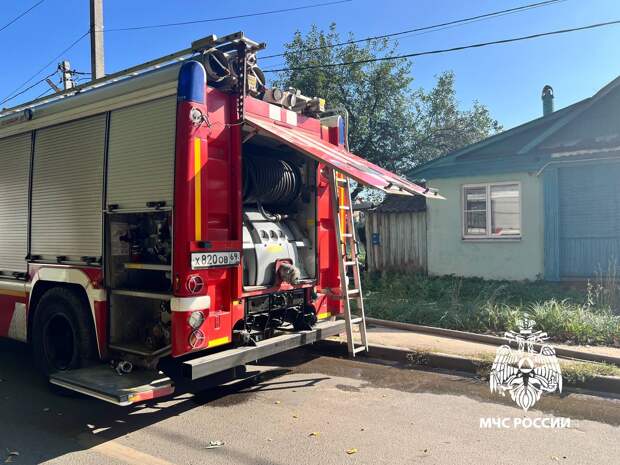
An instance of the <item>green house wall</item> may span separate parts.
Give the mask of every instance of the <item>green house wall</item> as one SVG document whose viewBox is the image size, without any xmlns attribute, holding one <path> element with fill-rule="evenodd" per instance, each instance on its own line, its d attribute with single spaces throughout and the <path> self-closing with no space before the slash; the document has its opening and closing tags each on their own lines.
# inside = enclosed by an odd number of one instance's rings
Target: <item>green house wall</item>
<svg viewBox="0 0 620 465">
<path fill-rule="evenodd" d="M 438 179 L 428 179 L 428 185 L 438 189 L 447 200 L 428 200 L 427 208 L 428 273 L 432 275 L 444 275 L 451 274 L 467 277 L 481 277 L 489 279 L 532 280 L 542 277 L 544 273 L 544 228 L 542 179 L 534 174 L 524 173 L 511 173 L 509 174 L 492 174 L 480 176 L 457 177 Z M 522 237 L 514 240 L 492 239 L 464 240 L 462 234 L 461 192 L 464 184 L 519 181 L 521 185 L 521 215 Z"/>
</svg>

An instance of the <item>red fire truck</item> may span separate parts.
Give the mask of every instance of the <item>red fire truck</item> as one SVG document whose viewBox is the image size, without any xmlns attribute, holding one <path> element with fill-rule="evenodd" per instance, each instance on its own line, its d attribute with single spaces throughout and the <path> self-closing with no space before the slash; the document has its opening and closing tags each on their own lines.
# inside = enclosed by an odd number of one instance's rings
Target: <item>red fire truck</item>
<svg viewBox="0 0 620 465">
<path fill-rule="evenodd" d="M 349 306 L 344 242 L 355 233 L 342 217 L 352 207 L 343 194 L 349 179 L 391 193 L 437 197 L 437 193 L 406 181 L 354 155 L 346 149 L 346 118 L 334 111 L 325 111 L 322 99 L 305 97 L 295 90 L 267 89 L 255 56 L 264 46 L 238 33 L 223 37 L 210 36 L 193 43 L 188 49 L 0 113 L 0 336 L 31 343 L 37 366 L 53 384 L 122 405 L 171 394 L 174 382 L 160 371 L 164 365 L 177 367 L 176 373 L 193 380 L 233 369 L 253 361 L 351 329 Z M 333 318 L 346 312 L 346 321 Z"/>
</svg>

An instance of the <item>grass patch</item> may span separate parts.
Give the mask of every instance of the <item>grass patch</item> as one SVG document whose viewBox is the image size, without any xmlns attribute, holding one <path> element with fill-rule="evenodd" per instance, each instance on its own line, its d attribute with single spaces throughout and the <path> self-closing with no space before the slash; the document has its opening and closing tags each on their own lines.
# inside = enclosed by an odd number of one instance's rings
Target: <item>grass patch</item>
<svg viewBox="0 0 620 465">
<path fill-rule="evenodd" d="M 562 371 L 563 381 L 568 384 L 579 384 L 584 383 L 597 376 L 620 376 L 620 368 L 606 363 L 581 363 L 575 362 L 562 365 Z"/>
<path fill-rule="evenodd" d="M 606 363 L 595 363 L 589 362 L 569 361 L 560 359 L 563 382 L 569 385 L 575 385 L 582 384 L 593 378 L 600 376 L 609 376 L 620 377 L 620 367 Z M 484 380 L 488 380 L 494 360 L 494 356 L 487 354 L 480 354 L 473 359 L 476 369 L 476 376 Z M 423 367 L 428 365 L 429 352 L 412 352 L 408 357 L 409 362 L 413 365 Z"/>
<path fill-rule="evenodd" d="M 539 281 L 527 282 L 492 281 L 475 278 L 429 277 L 421 274 L 391 273 L 365 275 L 364 284 L 366 313 L 370 317 L 481 333 L 500 334 L 508 330 L 518 330 L 517 321 L 527 312 L 537 323 L 537 328 L 547 332 L 553 341 L 580 344 L 620 345 L 620 317 L 617 313 L 618 295 L 616 281 L 602 279 L 581 287 Z"/>
<path fill-rule="evenodd" d="M 620 368 L 614 365 L 605 363 L 599 363 L 583 362 L 560 360 L 563 382 L 569 385 L 573 385 L 585 383 L 590 379 L 600 376 L 611 376 L 620 377 Z M 476 362 L 477 366 L 476 375 L 482 379 L 488 380 L 493 362 L 493 357 L 485 354 L 480 356 Z"/>
</svg>

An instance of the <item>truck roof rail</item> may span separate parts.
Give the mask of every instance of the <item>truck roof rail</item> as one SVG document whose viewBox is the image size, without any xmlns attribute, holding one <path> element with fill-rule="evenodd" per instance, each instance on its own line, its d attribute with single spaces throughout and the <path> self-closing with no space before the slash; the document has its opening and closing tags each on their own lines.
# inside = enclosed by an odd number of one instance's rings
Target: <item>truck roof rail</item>
<svg viewBox="0 0 620 465">
<path fill-rule="evenodd" d="M 163 66 L 186 60 L 198 54 L 207 52 L 212 49 L 216 49 L 226 54 L 236 53 L 239 44 L 245 44 L 247 50 L 253 52 L 266 48 L 266 44 L 256 42 L 246 37 L 242 31 L 219 37 L 213 34 L 192 42 L 190 47 L 146 62 L 105 76 L 78 86 L 48 96 L 35 99 L 16 106 L 0 110 L 0 117 L 11 115 L 35 106 L 47 103 L 80 93 L 86 90 L 93 89 L 157 69 Z"/>
</svg>

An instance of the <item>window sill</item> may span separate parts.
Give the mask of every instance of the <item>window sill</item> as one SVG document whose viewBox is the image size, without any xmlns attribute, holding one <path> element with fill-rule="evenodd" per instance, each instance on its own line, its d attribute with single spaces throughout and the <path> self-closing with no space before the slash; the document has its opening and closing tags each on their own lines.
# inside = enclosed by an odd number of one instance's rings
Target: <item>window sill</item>
<svg viewBox="0 0 620 465">
<path fill-rule="evenodd" d="M 504 238 L 502 237 L 482 237 L 478 238 L 472 237 L 463 237 L 461 238 L 463 242 L 496 242 L 500 243 L 509 242 L 520 242 L 522 239 L 522 235 L 517 237 Z"/>
</svg>

